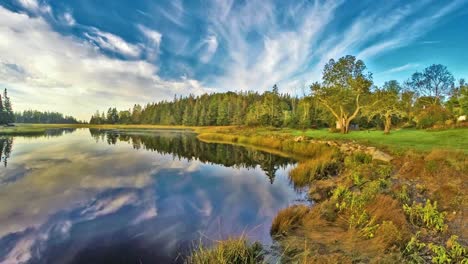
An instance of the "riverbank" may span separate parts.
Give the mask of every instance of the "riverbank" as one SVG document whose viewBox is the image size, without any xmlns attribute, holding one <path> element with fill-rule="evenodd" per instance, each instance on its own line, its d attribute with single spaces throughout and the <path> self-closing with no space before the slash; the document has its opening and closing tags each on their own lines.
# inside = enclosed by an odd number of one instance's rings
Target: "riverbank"
<svg viewBox="0 0 468 264">
<path fill-rule="evenodd" d="M 0 127 L 0 135 L 25 135 L 33 133 L 42 133 L 49 129 L 60 128 L 87 128 L 110 129 L 155 130 L 184 130 L 193 131 L 199 134 L 217 134 L 218 139 L 227 142 L 231 142 L 230 136 L 235 136 L 252 137 L 256 136 L 267 137 L 273 136 L 281 138 L 286 138 L 291 136 L 324 141 L 349 142 L 354 142 L 361 145 L 377 147 L 386 150 L 394 152 L 403 152 L 409 150 L 424 152 L 428 152 L 434 149 L 441 149 L 468 152 L 468 128 L 464 128 L 441 130 L 427 130 L 405 129 L 394 130 L 388 135 L 384 135 L 382 131 L 376 130 L 353 131 L 348 134 L 332 133 L 325 129 L 309 129 L 303 130 L 283 128 L 253 127 L 223 126 L 200 127 L 188 126 L 141 125 L 112 125 L 106 124 L 102 125 L 82 124 L 18 124 L 13 127 Z M 208 140 L 207 136 L 204 140 Z"/>
<path fill-rule="evenodd" d="M 278 244 L 282 261 L 286 263 L 349 263 L 362 262 L 395 263 L 416 262 L 457 263 L 468 260 L 467 250 L 468 236 L 466 215 L 468 211 L 466 184 L 468 180 L 466 149 L 463 130 L 441 131 L 401 131 L 394 139 L 405 138 L 406 142 L 400 145 L 383 134 L 377 146 L 382 146 L 393 158 L 386 161 L 374 158 L 358 147 L 351 151 L 343 151 L 342 146 L 351 139 L 365 145 L 371 145 L 380 137 L 370 132 L 372 140 L 363 140 L 363 132 L 353 132 L 349 135 L 333 134 L 323 137 L 323 131 L 307 131 L 255 129 L 231 128 L 202 129 L 198 131 L 200 140 L 267 147 L 297 154 L 310 154 L 307 158 L 300 161 L 296 168 L 290 171 L 290 179 L 297 188 L 309 188 L 309 199 L 315 202 L 313 206 L 292 206 L 281 211 L 272 223 L 271 235 Z M 433 148 L 428 144 L 435 139 L 444 140 Z M 337 139 L 338 144 L 330 144 L 331 138 Z"/>
<path fill-rule="evenodd" d="M 238 144 L 277 153 L 298 157 L 299 163 L 290 173 L 290 179 L 295 188 L 309 188 L 309 200 L 314 201 L 313 206 L 302 205 L 286 208 L 280 212 L 272 223 L 271 234 L 278 246 L 278 250 L 282 262 L 309 263 L 349 263 L 362 262 L 397 263 L 412 262 L 421 263 L 435 261 L 439 263 L 458 263 L 467 258 L 468 228 L 468 202 L 467 185 L 468 181 L 467 136 L 466 129 L 456 129 L 440 131 L 410 130 L 393 131 L 391 135 L 383 135 L 382 131 L 354 131 L 346 135 L 330 133 L 323 130 L 307 130 L 303 131 L 287 129 L 232 127 L 175 127 L 143 125 L 21 125 L 13 128 L 0 128 L 0 135 L 18 135 L 58 128 L 86 128 L 143 130 L 147 131 L 165 129 L 189 130 L 197 133 L 200 140 L 207 142 Z M 241 252 L 248 254 L 245 259 L 260 260 L 258 244 L 251 245 L 242 240 L 217 245 L 197 251 L 193 260 L 197 259 L 198 263 L 208 263 L 215 256 L 217 261 L 234 256 Z M 373 147 L 383 150 L 393 158 L 387 160 L 375 159 L 367 150 Z M 236 245 L 232 252 L 230 245 Z"/>
</svg>

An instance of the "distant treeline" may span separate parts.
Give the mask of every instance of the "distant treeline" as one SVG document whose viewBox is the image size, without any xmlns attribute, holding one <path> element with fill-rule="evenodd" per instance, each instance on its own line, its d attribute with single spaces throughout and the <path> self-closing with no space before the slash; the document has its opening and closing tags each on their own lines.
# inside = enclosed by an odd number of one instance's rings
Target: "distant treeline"
<svg viewBox="0 0 468 264">
<path fill-rule="evenodd" d="M 112 124 L 120 123 L 125 124 L 151 124 L 196 126 L 229 125 L 260 125 L 283 126 L 298 126 L 309 127 L 312 121 L 321 122 L 313 106 L 315 102 L 309 97 L 299 99 L 286 94 L 279 94 L 276 86 L 273 90 L 260 94 L 256 92 L 242 92 L 238 93 L 230 92 L 225 93 L 205 94 L 200 96 L 176 97 L 171 101 L 164 101 L 143 106 L 136 105 L 130 110 L 119 111 L 115 108 L 109 108 L 107 112 L 103 113 L 96 112 L 91 118 L 90 123 L 97 124 L 107 123 Z"/>
<path fill-rule="evenodd" d="M 14 115 L 17 123 L 31 123 L 54 124 L 76 124 L 81 122 L 77 120 L 71 116 L 65 116 L 61 113 L 55 112 L 44 112 L 33 110 L 26 110 L 22 112 L 15 112 Z"/>
<path fill-rule="evenodd" d="M 97 112 L 91 117 L 90 124 L 151 124 L 196 126 L 253 125 L 302 128 L 317 127 L 335 127 L 343 133 L 347 133 L 353 128 L 363 128 L 376 127 L 383 128 L 388 134 L 392 126 L 413 126 L 423 128 L 438 126 L 453 126 L 468 113 L 468 85 L 462 78 L 457 82 L 445 66 L 438 64 L 432 65 L 419 72 L 414 72 L 403 85 L 392 79 L 379 88 L 373 83 L 372 73 L 368 72 L 364 62 L 349 55 L 336 60 L 331 59 L 324 67 L 322 81 L 311 84 L 308 94 L 298 97 L 279 93 L 276 84 L 270 90 L 263 93 L 253 92 L 233 92 L 206 94 L 198 96 L 176 97 L 171 101 L 164 101 L 147 104 L 146 106 L 134 105 L 133 109 L 119 111 L 115 108 L 110 108 L 105 112 Z"/>
</svg>

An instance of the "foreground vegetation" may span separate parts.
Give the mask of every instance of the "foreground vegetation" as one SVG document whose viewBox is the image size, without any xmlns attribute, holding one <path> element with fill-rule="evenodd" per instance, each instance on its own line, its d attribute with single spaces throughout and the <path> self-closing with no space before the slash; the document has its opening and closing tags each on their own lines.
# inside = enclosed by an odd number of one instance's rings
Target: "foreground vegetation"
<svg viewBox="0 0 468 264">
<path fill-rule="evenodd" d="M 347 135 L 325 133 L 321 131 L 270 130 L 264 129 L 207 128 L 199 130 L 199 140 L 225 142 L 233 144 L 249 144 L 261 147 L 267 147 L 304 156 L 296 168 L 290 171 L 290 181 L 298 188 L 307 188 L 314 205 L 295 205 L 280 211 L 272 223 L 271 234 L 279 247 L 280 262 L 291 263 L 468 263 L 468 234 L 464 215 L 468 206 L 468 194 L 464 185 L 468 180 L 468 162 L 466 158 L 466 145 L 459 146 L 455 135 L 462 137 L 465 130 L 438 131 L 432 132 L 409 130 L 394 138 L 394 142 L 380 133 L 380 140 L 387 139 L 377 145 L 386 145 L 395 159 L 390 163 L 374 160 L 372 156 L 359 152 L 345 155 L 332 146 L 297 136 L 304 135 L 322 139 L 355 140 L 372 144 L 379 141 L 379 135 L 374 133 L 371 141 L 358 137 L 361 132 Z M 430 142 L 432 137 L 445 139 L 446 150 L 432 148 Z M 398 138 L 405 138 L 403 148 L 397 147 Z"/>
<path fill-rule="evenodd" d="M 193 254 L 187 259 L 186 263 L 199 264 L 255 264 L 263 262 L 262 244 L 256 243 L 250 244 L 245 237 L 241 236 L 240 238 L 233 238 L 222 241 L 217 241 L 213 247 L 206 247 L 201 243 L 196 247 Z"/>
</svg>

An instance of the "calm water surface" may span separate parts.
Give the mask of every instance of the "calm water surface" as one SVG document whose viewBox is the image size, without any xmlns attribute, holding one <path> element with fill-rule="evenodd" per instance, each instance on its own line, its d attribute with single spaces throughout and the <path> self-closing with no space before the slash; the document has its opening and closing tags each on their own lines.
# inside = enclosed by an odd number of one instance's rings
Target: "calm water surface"
<svg viewBox="0 0 468 264">
<path fill-rule="evenodd" d="M 206 242 L 246 233 L 249 239 L 270 243 L 269 229 L 273 218 L 280 209 L 298 201 L 302 195 L 294 190 L 286 175 L 295 162 L 290 159 L 246 148 L 221 144 L 208 144 L 198 141 L 194 134 L 174 131 L 142 132 L 103 131 L 92 129 L 75 130 L 50 130 L 47 136 L 33 137 L 0 137 L 0 148 L 2 160 L 0 171 L 0 263 L 180 263 L 190 248 L 201 239 Z"/>
</svg>

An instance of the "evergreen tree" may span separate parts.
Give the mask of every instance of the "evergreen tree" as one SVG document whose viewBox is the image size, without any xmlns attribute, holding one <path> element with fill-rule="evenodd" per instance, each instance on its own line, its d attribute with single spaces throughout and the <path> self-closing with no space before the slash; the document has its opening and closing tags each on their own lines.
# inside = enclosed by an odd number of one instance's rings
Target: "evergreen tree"
<svg viewBox="0 0 468 264">
<path fill-rule="evenodd" d="M 9 97 L 8 96 L 7 90 L 5 87 L 4 92 L 3 99 L 4 101 L 3 102 L 2 118 L 2 123 L 5 124 L 12 123 L 15 121 L 15 117 L 13 111 L 11 102 Z"/>
</svg>

